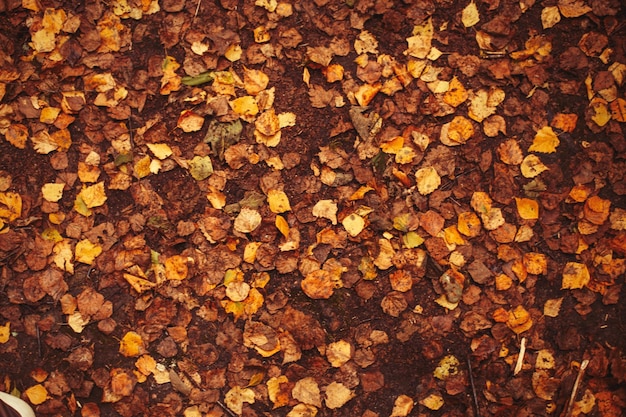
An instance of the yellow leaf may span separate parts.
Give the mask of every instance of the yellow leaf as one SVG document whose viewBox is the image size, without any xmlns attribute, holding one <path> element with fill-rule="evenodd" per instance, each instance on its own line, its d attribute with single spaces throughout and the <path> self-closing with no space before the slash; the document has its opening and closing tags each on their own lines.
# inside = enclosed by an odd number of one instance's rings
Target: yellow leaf
<svg viewBox="0 0 626 417">
<path fill-rule="evenodd" d="M 528 220 L 539 219 L 539 206 L 537 201 L 531 199 L 525 198 L 515 198 L 518 213 L 520 218 Z"/>
<path fill-rule="evenodd" d="M 170 156 L 173 152 L 169 145 L 162 143 L 148 143 L 147 146 L 156 158 L 163 160 Z"/>
<path fill-rule="evenodd" d="M 40 384 L 32 386 L 25 390 L 25 393 L 28 398 L 29 402 L 34 405 L 38 405 L 44 403 L 48 397 L 48 393 L 45 387 Z"/>
<path fill-rule="evenodd" d="M 337 215 L 338 207 L 336 203 L 331 200 L 319 200 L 315 205 L 312 210 L 313 216 L 317 217 L 321 217 L 330 220 L 333 225 L 337 225 Z"/>
<path fill-rule="evenodd" d="M 258 211 L 251 209 L 247 207 L 243 207 L 238 215 L 235 219 L 234 224 L 234 229 L 241 233 L 249 233 L 256 229 L 262 222 L 262 218 Z"/>
<path fill-rule="evenodd" d="M 340 367 L 351 359 L 353 353 L 353 349 L 352 345 L 348 342 L 344 340 L 339 340 L 339 341 L 330 343 L 326 349 L 326 356 L 328 361 L 332 366 L 337 368 Z"/>
<path fill-rule="evenodd" d="M 355 396 L 354 392 L 347 387 L 343 384 L 339 382 L 331 382 L 326 388 L 325 392 L 326 396 L 325 401 L 325 405 L 330 409 L 336 409 L 341 407 L 347 403 L 351 399 Z"/>
<path fill-rule="evenodd" d="M 10 124 L 5 133 L 5 139 L 10 143 L 17 148 L 21 149 L 25 149 L 27 140 L 29 136 L 28 128 L 22 124 Z"/>
<path fill-rule="evenodd" d="M 561 19 L 561 15 L 557 6 L 549 6 L 542 9 L 541 16 L 541 20 L 543 29 L 547 29 L 552 27 L 556 25 Z"/>
<path fill-rule="evenodd" d="M 53 259 L 56 265 L 59 269 L 64 270 L 71 274 L 75 273 L 74 272 L 74 266 L 72 262 L 71 262 L 74 255 L 72 249 L 71 244 L 69 239 L 64 239 L 54 244 L 53 251 L 54 257 Z"/>
<path fill-rule="evenodd" d="M 472 1 L 462 10 L 462 22 L 465 27 L 471 27 L 477 24 L 480 20 L 479 12 L 475 3 Z"/>
<path fill-rule="evenodd" d="M 91 208 L 98 207 L 103 205 L 107 199 L 104 186 L 104 182 L 100 182 L 91 186 L 83 187 L 78 195 L 82 200 L 86 207 L 90 209 Z"/>
<path fill-rule="evenodd" d="M 232 301 L 236 302 L 240 302 L 245 300 L 250 292 L 250 285 L 245 282 L 241 281 L 232 281 L 227 284 L 225 293 L 228 298 Z"/>
<path fill-rule="evenodd" d="M 241 57 L 243 53 L 243 51 L 240 45 L 238 44 L 231 44 L 227 49 L 224 54 L 224 57 L 229 60 L 229 61 L 234 62 L 238 61 Z"/>
<path fill-rule="evenodd" d="M 240 97 L 229 102 L 231 109 L 242 118 L 245 120 L 249 120 L 252 117 L 256 116 L 259 112 L 259 108 L 257 102 L 253 96 L 248 95 Z"/>
<path fill-rule="evenodd" d="M 185 133 L 194 132 L 201 130 L 204 123 L 204 117 L 197 114 L 190 110 L 183 110 L 180 115 L 177 121 L 177 127 L 181 129 Z"/>
<path fill-rule="evenodd" d="M 287 238 L 289 237 L 289 226 L 287 220 L 283 217 L 279 215 L 277 215 L 275 220 L 275 224 L 277 228 L 284 237 Z"/>
<path fill-rule="evenodd" d="M 378 83 L 373 85 L 367 84 L 361 85 L 354 94 L 354 96 L 360 106 L 368 106 L 371 101 L 373 100 L 376 95 L 382 88 L 382 84 Z"/>
<path fill-rule="evenodd" d="M 529 152 L 550 153 L 554 153 L 560 142 L 556 134 L 550 126 L 544 126 L 537 132 L 535 136 L 532 144 L 528 150 Z"/>
<path fill-rule="evenodd" d="M 414 406 L 414 401 L 412 397 L 402 394 L 395 399 L 393 408 L 390 417 L 407 417 L 412 410 Z"/>
<path fill-rule="evenodd" d="M 361 186 L 358 190 L 353 193 L 349 198 L 350 201 L 353 201 L 363 199 L 366 193 L 374 190 L 374 188 L 367 186 Z"/>
<path fill-rule="evenodd" d="M 414 26 L 412 36 L 406 39 L 408 46 L 407 50 L 404 51 L 404 55 L 408 55 L 420 59 L 426 58 L 430 52 L 432 44 L 432 40 L 434 32 L 434 28 L 430 17 L 428 20 L 421 25 Z"/>
<path fill-rule="evenodd" d="M 581 289 L 585 287 L 590 281 L 590 275 L 586 265 L 581 263 L 573 262 L 568 262 L 565 266 L 563 271 L 562 280 L 562 289 Z"/>
<path fill-rule="evenodd" d="M 290 399 L 290 394 L 283 389 L 289 382 L 285 375 L 279 375 L 281 376 L 273 377 L 269 378 L 266 384 L 267 386 L 267 390 L 270 401 L 274 404 L 273 408 L 279 408 L 284 406 L 288 404 Z"/>
<path fill-rule="evenodd" d="M 425 398 L 419 401 L 419 403 L 429 409 L 434 411 L 438 410 L 444 405 L 444 401 L 442 397 L 438 394 L 432 393 Z"/>
<path fill-rule="evenodd" d="M 475 237 L 479 235 L 481 230 L 481 223 L 478 217 L 475 213 L 471 212 L 463 212 L 458 215 L 457 224 L 457 228 L 460 233 L 466 236 L 471 237 Z"/>
<path fill-rule="evenodd" d="M 517 334 L 523 333 L 531 328 L 533 324 L 532 317 L 531 319 L 530 314 L 521 304 L 509 312 L 509 316 L 506 322 L 507 326 L 514 332 Z"/>
<path fill-rule="evenodd" d="M 168 280 L 182 280 L 186 278 L 188 274 L 188 265 L 187 267 L 188 258 L 183 256 L 178 255 L 174 255 L 166 259 L 164 263 L 165 269 L 165 275 Z"/>
<path fill-rule="evenodd" d="M 606 125 L 611 119 L 612 115 L 608 107 L 608 103 L 603 99 L 597 97 L 592 99 L 589 105 L 591 109 L 592 113 L 591 118 L 597 125 L 601 127 Z"/>
<path fill-rule="evenodd" d="M 296 116 L 294 113 L 290 112 L 285 112 L 278 114 L 279 126 L 281 129 L 287 127 L 295 126 L 296 122 Z"/>
<path fill-rule="evenodd" d="M 5 344 L 3 343 L 9 342 L 8 341 L 10 337 L 10 322 L 6 322 L 8 323 L 0 327 L 0 344 Z"/>
<path fill-rule="evenodd" d="M 452 121 L 443 125 L 440 134 L 440 139 L 442 143 L 448 146 L 457 146 L 466 143 L 474 134 L 474 129 L 470 120 L 462 116 L 455 116 Z"/>
<path fill-rule="evenodd" d="M 557 317 L 559 314 L 560 310 L 563 300 L 562 296 L 561 298 L 555 299 L 549 299 L 545 302 L 543 311 L 545 316 L 550 317 Z"/>
<path fill-rule="evenodd" d="M 148 280 L 128 273 L 124 273 L 123 276 L 128 283 L 132 286 L 134 290 L 140 293 L 153 289 L 156 285 L 155 283 Z"/>
<path fill-rule="evenodd" d="M 143 178 L 147 176 L 151 173 L 150 167 L 151 161 L 149 155 L 145 155 L 145 156 L 138 160 L 136 162 L 133 168 L 133 174 L 139 179 Z"/>
<path fill-rule="evenodd" d="M 521 171 L 522 175 L 526 178 L 533 178 L 537 176 L 548 169 L 541 161 L 536 155 L 530 154 L 525 157 L 522 162 L 520 166 Z"/>
<path fill-rule="evenodd" d="M 342 224 L 346 230 L 351 236 L 355 237 L 364 229 L 365 223 L 364 219 L 356 213 L 353 213 L 347 216 L 342 220 Z"/>
<path fill-rule="evenodd" d="M 404 144 L 404 138 L 401 136 L 397 136 L 392 139 L 381 144 L 380 147 L 382 151 L 388 154 L 395 154 L 400 151 Z"/>
<path fill-rule="evenodd" d="M 171 92 L 180 90 L 182 83 L 182 78 L 176 74 L 176 70 L 180 69 L 180 64 L 178 64 L 175 58 L 171 56 L 166 56 L 162 64 L 162 68 L 163 74 L 161 80 L 161 84 L 160 93 L 163 95 L 169 95 Z"/>
<path fill-rule="evenodd" d="M 274 189 L 270 189 L 267 194 L 267 200 L 271 211 L 276 214 L 283 213 L 291 210 L 290 204 L 287 195 L 282 191 Z"/>
<path fill-rule="evenodd" d="M 524 253 L 523 260 L 523 264 L 527 272 L 534 275 L 547 274 L 548 270 L 547 265 L 547 259 L 546 255 L 539 253 L 534 252 Z"/>
<path fill-rule="evenodd" d="M 123 337 L 120 342 L 119 351 L 123 356 L 128 357 L 134 357 L 142 355 L 146 352 L 145 346 L 142 338 L 139 334 L 133 331 L 128 331 Z"/>
<path fill-rule="evenodd" d="M 418 190 L 421 195 L 426 195 L 430 194 L 436 190 L 441 184 L 441 179 L 439 175 L 434 167 L 425 167 L 417 170 L 416 174 L 415 174 Z"/>
<path fill-rule="evenodd" d="M 469 95 L 467 91 L 463 85 L 455 75 L 450 82 L 448 91 L 443 95 L 443 101 L 447 104 L 453 107 L 457 107 L 463 103 L 468 99 Z M 470 4 L 475 6 L 473 2 Z"/>
<path fill-rule="evenodd" d="M 269 77 L 263 72 L 259 70 L 254 69 L 250 69 L 244 66 L 244 87 L 248 95 L 256 96 L 260 92 L 266 89 L 266 88 L 269 83 Z"/>
<path fill-rule="evenodd" d="M 85 264 L 92 265 L 95 258 L 100 255 L 102 251 L 102 247 L 100 245 L 91 243 L 88 238 L 80 241 L 76 244 L 75 251 L 75 260 Z"/>
<path fill-rule="evenodd" d="M 4 193 L 0 193 L 0 219 L 4 221 L 9 222 L 15 220 L 21 216 L 22 206 L 22 199 L 20 194 L 12 192 L 6 192 Z"/>
<path fill-rule="evenodd" d="M 362 30 L 358 36 L 354 43 L 354 49 L 358 55 L 370 53 L 375 55 L 379 53 L 377 47 L 378 49 L 378 42 L 372 33 L 366 30 Z"/>
<path fill-rule="evenodd" d="M 255 394 L 253 390 L 249 388 L 243 388 L 239 386 L 233 386 L 225 395 L 224 403 L 228 408 L 230 410 L 236 414 L 241 415 L 243 411 L 243 404 L 246 403 L 253 404 L 255 401 Z"/>
<path fill-rule="evenodd" d="M 441 359 L 433 374 L 434 377 L 441 380 L 446 380 L 451 376 L 456 375 L 459 371 L 460 361 L 453 355 L 447 355 Z"/>
</svg>

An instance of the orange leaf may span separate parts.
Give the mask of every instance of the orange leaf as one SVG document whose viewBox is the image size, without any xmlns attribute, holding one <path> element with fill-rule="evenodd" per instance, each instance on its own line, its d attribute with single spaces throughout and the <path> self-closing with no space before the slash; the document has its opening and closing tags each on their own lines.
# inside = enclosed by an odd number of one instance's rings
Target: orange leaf
<svg viewBox="0 0 626 417">
<path fill-rule="evenodd" d="M 146 351 L 143 340 L 139 334 L 133 331 L 128 331 L 124 336 L 120 342 L 119 352 L 126 357 L 133 357 L 141 355 L 145 353 Z"/>
<path fill-rule="evenodd" d="M 578 115 L 571 113 L 559 113 L 552 119 L 551 124 L 553 128 L 559 129 L 565 132 L 573 132 L 576 127 L 576 124 L 578 119 Z"/>
<path fill-rule="evenodd" d="M 586 265 L 581 263 L 573 262 L 568 262 L 563 270 L 562 283 L 561 289 L 581 289 L 589 283 L 590 279 L 590 275 Z"/>
<path fill-rule="evenodd" d="M 550 153 L 554 153 L 560 142 L 556 134 L 550 126 L 544 126 L 537 132 L 534 139 L 532 144 L 528 150 L 529 152 Z"/>
<path fill-rule="evenodd" d="M 527 220 L 533 220 L 539 218 L 539 206 L 537 201 L 531 199 L 525 198 L 515 198 L 518 213 L 521 218 Z"/>
</svg>

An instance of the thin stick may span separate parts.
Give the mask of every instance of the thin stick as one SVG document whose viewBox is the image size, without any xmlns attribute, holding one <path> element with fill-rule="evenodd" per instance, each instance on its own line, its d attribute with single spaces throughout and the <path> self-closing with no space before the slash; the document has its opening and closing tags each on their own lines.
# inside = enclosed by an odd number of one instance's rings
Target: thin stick
<svg viewBox="0 0 626 417">
<path fill-rule="evenodd" d="M 581 363 L 572 391 L 564 417 L 568 417 L 571 416 L 572 411 L 575 399 L 578 389 L 586 368 L 589 364 L 589 360 L 585 359 Z"/>
<path fill-rule="evenodd" d="M 201 0 L 198 0 L 197 6 L 193 17 L 192 20 L 192 26 L 199 12 L 199 9 L 201 4 Z"/>
<path fill-rule="evenodd" d="M 41 339 L 40 334 L 40 330 L 37 324 L 36 327 L 36 334 L 37 338 L 38 350 L 39 358 L 42 358 Z"/>
<path fill-rule="evenodd" d="M 217 404 L 232 417 L 237 417 L 235 413 L 234 413 L 228 408 L 220 401 L 218 399 Z"/>
<path fill-rule="evenodd" d="M 475 384 L 473 376 L 471 361 L 470 355 L 468 355 L 467 358 L 467 362 L 469 374 L 470 383 L 472 391 L 474 413 L 475 417 L 480 417 L 479 406 L 478 401 Z"/>
<path fill-rule="evenodd" d="M 518 374 L 521 370 L 523 366 L 523 362 L 525 354 L 526 348 L 526 339 L 524 336 L 521 340 L 520 345 L 520 352 L 519 352 L 516 365 L 514 369 L 514 376 Z"/>
</svg>

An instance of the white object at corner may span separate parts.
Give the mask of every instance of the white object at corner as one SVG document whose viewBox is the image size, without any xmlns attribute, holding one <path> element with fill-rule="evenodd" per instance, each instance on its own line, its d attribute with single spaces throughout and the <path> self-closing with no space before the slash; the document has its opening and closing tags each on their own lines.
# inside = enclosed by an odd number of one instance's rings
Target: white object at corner
<svg viewBox="0 0 626 417">
<path fill-rule="evenodd" d="M 12 395 L 5 392 L 0 391 L 0 399 L 6 404 L 17 411 L 22 417 L 35 417 L 35 414 L 31 407 L 24 401 L 17 397 Z"/>
</svg>

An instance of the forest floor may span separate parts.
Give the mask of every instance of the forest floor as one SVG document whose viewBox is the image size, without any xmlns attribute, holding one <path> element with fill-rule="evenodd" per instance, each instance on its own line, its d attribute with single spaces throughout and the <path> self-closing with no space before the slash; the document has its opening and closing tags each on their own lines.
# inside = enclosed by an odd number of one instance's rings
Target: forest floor
<svg viewBox="0 0 626 417">
<path fill-rule="evenodd" d="M 626 138 L 626 11 L 620 0 L 417 0 L 278 0 L 121 0 L 78 2 L 55 0 L 0 0 L 0 388 L 26 399 L 40 416 L 455 416 L 623 416 L 626 409 Z"/>
</svg>

